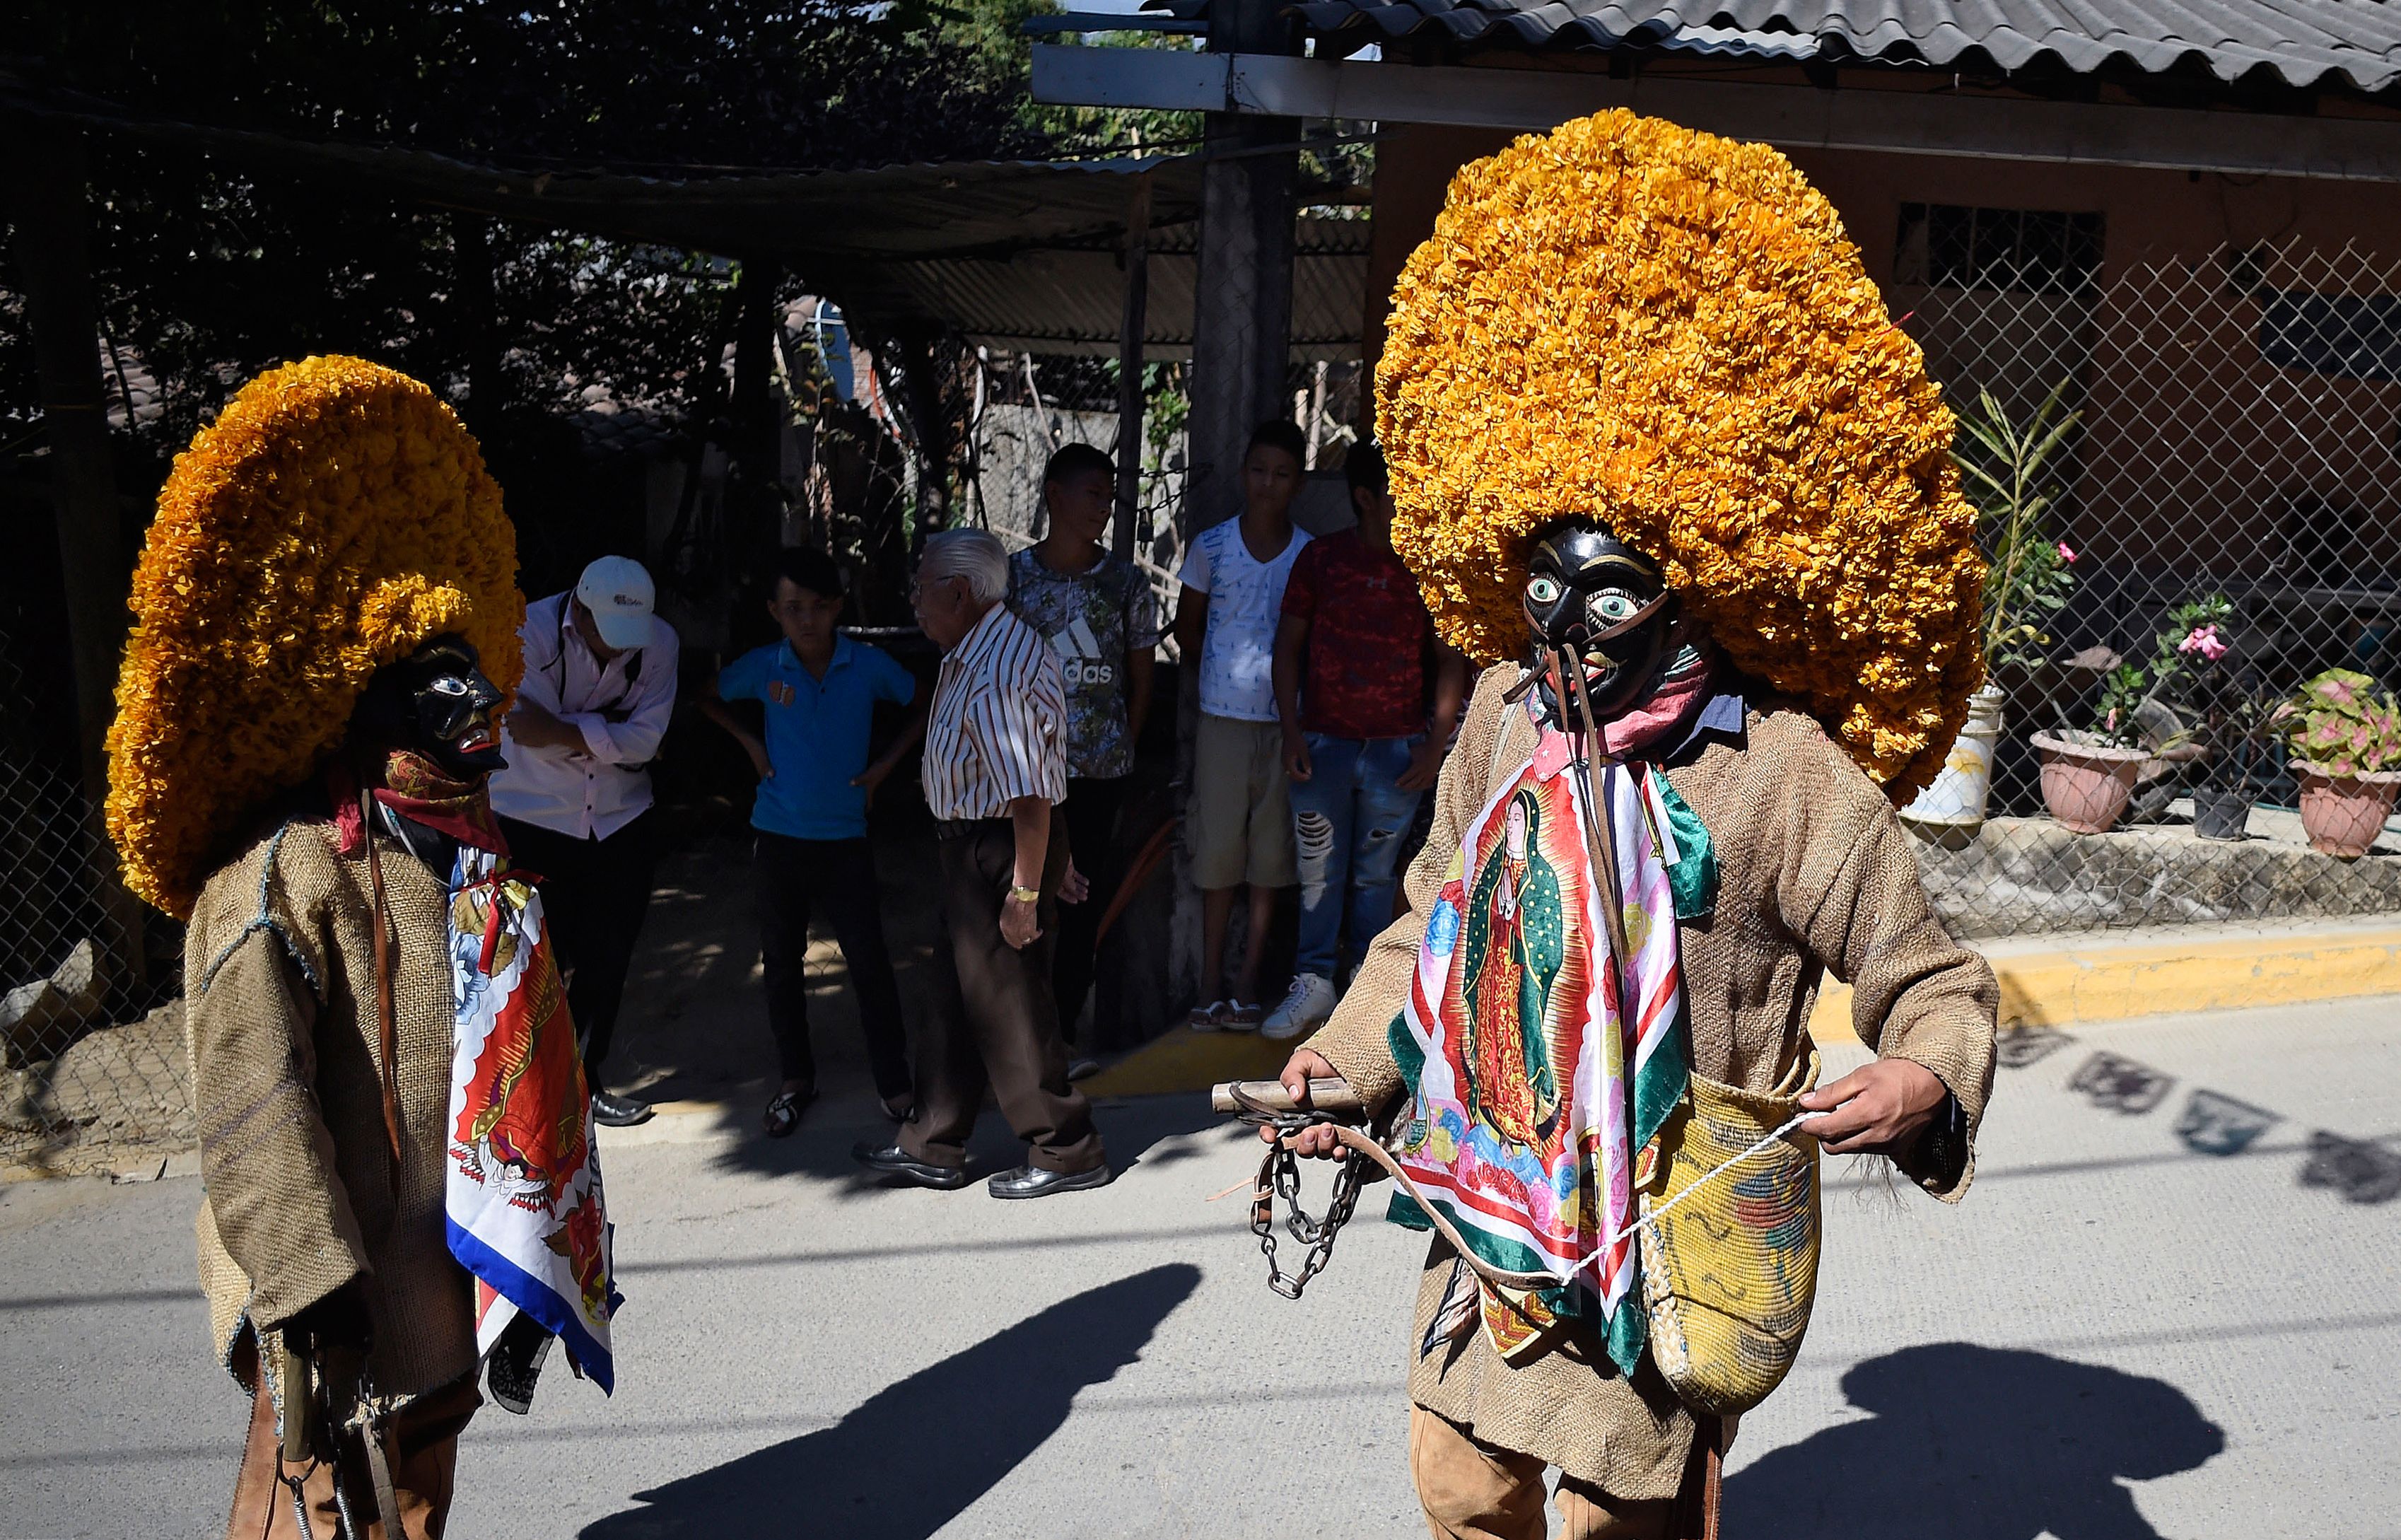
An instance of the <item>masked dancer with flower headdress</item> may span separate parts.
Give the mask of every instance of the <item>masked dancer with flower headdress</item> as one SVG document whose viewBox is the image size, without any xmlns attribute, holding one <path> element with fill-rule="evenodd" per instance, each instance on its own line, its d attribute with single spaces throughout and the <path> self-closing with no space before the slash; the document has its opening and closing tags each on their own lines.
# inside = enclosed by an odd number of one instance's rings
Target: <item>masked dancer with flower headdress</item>
<svg viewBox="0 0 2401 1540">
<path fill-rule="evenodd" d="M 1283 1072 L 1297 1101 L 1311 1078 L 1340 1077 L 1392 1130 L 1387 1148 L 1407 1183 L 1391 1217 L 1435 1231 L 1409 1337 L 1412 1471 L 1435 1536 L 1541 1536 L 1547 1470 L 1570 1536 L 1714 1534 L 1718 1461 L 1739 1414 L 1772 1391 L 1797 1350 L 1816 1286 L 1818 1151 L 1879 1153 L 1945 1202 L 1963 1194 L 1991 1078 L 1997 986 L 1987 965 L 1943 932 L 1893 810 L 1939 768 L 1981 674 L 1972 631 L 1983 568 L 1948 452 L 1954 423 L 1824 199 L 1777 153 L 1617 112 L 1572 123 L 1461 170 L 1434 232 L 1403 270 L 1377 376 L 1379 421 L 1398 510 L 1393 534 L 1446 639 L 1487 665 L 1439 784 L 1432 838 L 1406 878 L 1410 912 L 1379 937 L 1350 996 Z M 1826 974 L 1851 983 L 1853 1024 L 1873 1061 L 1823 1087 L 1806 1024 Z M 1285 1135 L 1304 1154 L 1340 1148 L 1324 1125 Z"/>
<path fill-rule="evenodd" d="M 536 891 L 511 865 L 485 787 L 501 762 L 499 717 L 520 669 L 514 537 L 473 440 L 424 385 L 358 359 L 322 357 L 273 371 L 246 385 L 177 461 L 144 545 L 111 741 L 110 829 L 135 892 L 187 922 L 185 985 L 206 1196 L 198 1219 L 200 1270 L 219 1358 L 254 1399 L 228 1535 L 438 1536 L 451 1503 L 457 1438 L 483 1395 L 522 1413 L 554 1340 L 578 1373 L 611 1387 L 610 1238 L 582 1068 Z"/>
</svg>

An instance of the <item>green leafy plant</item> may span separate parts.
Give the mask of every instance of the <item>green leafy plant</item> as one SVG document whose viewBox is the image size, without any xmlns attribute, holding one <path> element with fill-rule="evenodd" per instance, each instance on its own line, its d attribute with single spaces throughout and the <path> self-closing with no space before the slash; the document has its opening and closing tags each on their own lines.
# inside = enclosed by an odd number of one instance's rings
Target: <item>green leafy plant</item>
<svg viewBox="0 0 2401 1540">
<path fill-rule="evenodd" d="M 2103 677 L 2094 723 L 2091 729 L 2071 736 L 2071 739 L 2090 746 L 2126 749 L 2142 748 L 2140 708 L 2150 697 L 2152 683 L 2148 671 L 2134 665 L 2121 665 Z"/>
<path fill-rule="evenodd" d="M 2348 669 L 2329 668 L 2309 680 L 2276 714 L 2275 721 L 2296 756 L 2338 778 L 2401 768 L 2401 708 L 2372 676 Z"/>
<path fill-rule="evenodd" d="M 2063 409 L 2069 380 L 2061 380 L 2023 425 L 2014 422 L 1990 389 L 1980 390 L 1975 410 L 1961 417 L 1959 425 L 1969 450 L 1954 453 L 1979 515 L 1980 535 L 1989 564 L 1983 595 L 1982 640 L 1988 676 L 2008 665 L 2039 669 L 2051 639 L 2048 627 L 2073 590 L 2075 552 L 2050 532 L 2048 516 L 2060 488 L 2053 459 L 2079 419 L 2080 413 Z"/>
</svg>

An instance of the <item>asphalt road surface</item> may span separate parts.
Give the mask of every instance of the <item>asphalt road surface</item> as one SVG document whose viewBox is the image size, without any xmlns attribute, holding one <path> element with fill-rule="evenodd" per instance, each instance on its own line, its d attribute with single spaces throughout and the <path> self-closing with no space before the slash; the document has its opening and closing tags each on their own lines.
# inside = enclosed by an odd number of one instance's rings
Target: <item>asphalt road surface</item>
<svg viewBox="0 0 2401 1540">
<path fill-rule="evenodd" d="M 527 1419 L 487 1409 L 465 1437 L 452 1533 L 462 1537 L 1024 1536 L 1421 1535 L 1404 1460 L 1406 1299 L 1423 1242 L 1380 1222 L 1372 1198 L 1301 1303 L 1271 1298 L 1237 1203 L 1202 1200 L 1245 1176 L 1254 1151 L 1187 1096 L 1105 1107 L 1102 1124 L 1125 1175 L 1109 1189 L 1029 1203 L 880 1189 L 855 1179 L 845 1154 L 870 1109 L 821 1105 L 795 1138 L 776 1145 L 690 1115 L 603 1141 L 624 1294 L 614 1398 L 554 1369 Z M 1815 1324 L 1793 1376 L 1740 1430 L 1728 1478 L 1733 1540 L 1997 1540 L 2401 1535 L 2401 999 L 2168 1019 L 2012 1041 L 1968 1202 L 1951 1209 L 1838 1160 L 1829 1169 L 1826 1253 Z M 217 1535 L 245 1420 L 243 1397 L 212 1362 L 190 1259 L 194 1179 L 135 1185 L 55 1181 L 0 1188 L 0 1538 Z M 995 1121 L 979 1154 L 1007 1164 L 1013 1150 Z"/>
</svg>

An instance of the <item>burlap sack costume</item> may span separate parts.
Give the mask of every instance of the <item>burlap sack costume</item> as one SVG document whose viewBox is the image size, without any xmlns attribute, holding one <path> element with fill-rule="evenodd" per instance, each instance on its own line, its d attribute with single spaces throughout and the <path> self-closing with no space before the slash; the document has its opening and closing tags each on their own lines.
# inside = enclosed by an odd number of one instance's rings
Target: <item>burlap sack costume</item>
<svg viewBox="0 0 2401 1540">
<path fill-rule="evenodd" d="M 346 1286 L 356 1291 L 373 1332 L 365 1370 L 407 1479 L 437 1490 L 404 1491 L 405 1528 L 438 1520 L 448 1501 L 448 1445 L 476 1403 L 475 1290 L 445 1242 L 444 1203 L 455 1033 L 445 880 L 378 826 L 366 833 L 379 861 L 393 1030 L 388 1064 L 377 1011 L 376 901 L 364 844 L 344 854 L 320 780 L 374 674 L 439 635 L 463 635 L 504 692 L 518 676 L 514 536 L 473 440 L 425 386 L 358 359 L 317 358 L 268 373 L 245 387 L 176 462 L 137 571 L 112 748 L 109 824 L 133 890 L 188 923 L 185 944 L 186 1018 L 206 1195 L 195 1226 L 216 1356 L 256 1396 L 268 1433 L 281 1424 L 280 1336 L 285 1325 Z M 290 1529 L 289 1502 L 270 1486 L 245 1465 L 242 1502 Z"/>
<path fill-rule="evenodd" d="M 1982 672 L 1971 633 L 1982 568 L 1947 452 L 1952 426 L 1913 343 L 1892 325 L 1829 205 L 1776 152 L 1613 112 L 1528 140 L 1459 172 L 1435 232 L 1404 269 L 1378 378 L 1379 421 L 1398 508 L 1393 542 L 1419 578 L 1439 630 L 1487 667 L 1441 777 L 1428 845 L 1405 879 L 1411 912 L 1381 937 L 1313 1048 L 1379 1113 L 1406 1100 L 1397 1027 L 1447 874 L 1457 891 L 1461 833 L 1528 766 L 1538 731 L 1524 705 L 1526 552 L 1537 532 L 1567 516 L 1595 519 L 1655 563 L 1723 665 L 1705 723 L 1648 756 L 1707 832 L 1718 868 L 1713 907 L 1677 923 L 1692 1075 L 1758 1097 L 1793 1090 L 1812 1053 L 1804 1027 L 1827 973 L 1854 985 L 1853 1025 L 1869 1048 L 1929 1068 L 1952 1096 L 1936 1127 L 1899 1162 L 1912 1179 L 1948 1203 L 1965 1191 L 1991 1076 L 1997 985 L 1983 960 L 1951 941 L 1930 910 L 1893 807 L 1938 767 Z M 1556 1465 L 1595 1533 L 1661 1532 L 1684 1474 L 1695 1423 L 1647 1352 L 1628 1378 L 1590 1329 L 1572 1322 L 1506 1357 L 1484 1331 L 1433 1331 L 1454 1281 L 1452 1248 L 1437 1239 L 1421 1279 L 1407 1392 L 1435 1435 L 1413 1437 L 1421 1494 L 1436 1533 L 1494 1533 L 1462 1487 Z"/>
</svg>

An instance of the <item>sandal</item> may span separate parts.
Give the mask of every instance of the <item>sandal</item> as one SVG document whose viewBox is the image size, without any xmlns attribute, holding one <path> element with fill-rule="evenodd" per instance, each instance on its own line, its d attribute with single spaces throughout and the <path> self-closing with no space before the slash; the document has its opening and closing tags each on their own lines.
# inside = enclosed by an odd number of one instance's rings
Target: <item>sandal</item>
<svg viewBox="0 0 2401 1540">
<path fill-rule="evenodd" d="M 1232 1001 L 1218 1000 L 1192 1007 L 1187 1018 L 1187 1024 L 1194 1032 L 1214 1032 L 1222 1029 L 1226 1012 L 1230 1009 Z"/>
<path fill-rule="evenodd" d="M 1258 1032 L 1266 1011 L 1262 1004 L 1228 1001 L 1219 1018 L 1218 1030 L 1238 1033 Z"/>
<path fill-rule="evenodd" d="M 803 1111 L 816 1099 L 817 1093 L 813 1089 L 802 1092 L 780 1092 L 767 1104 L 763 1120 L 764 1132 L 772 1138 L 782 1138 L 791 1134 L 797 1126 Z"/>
</svg>

